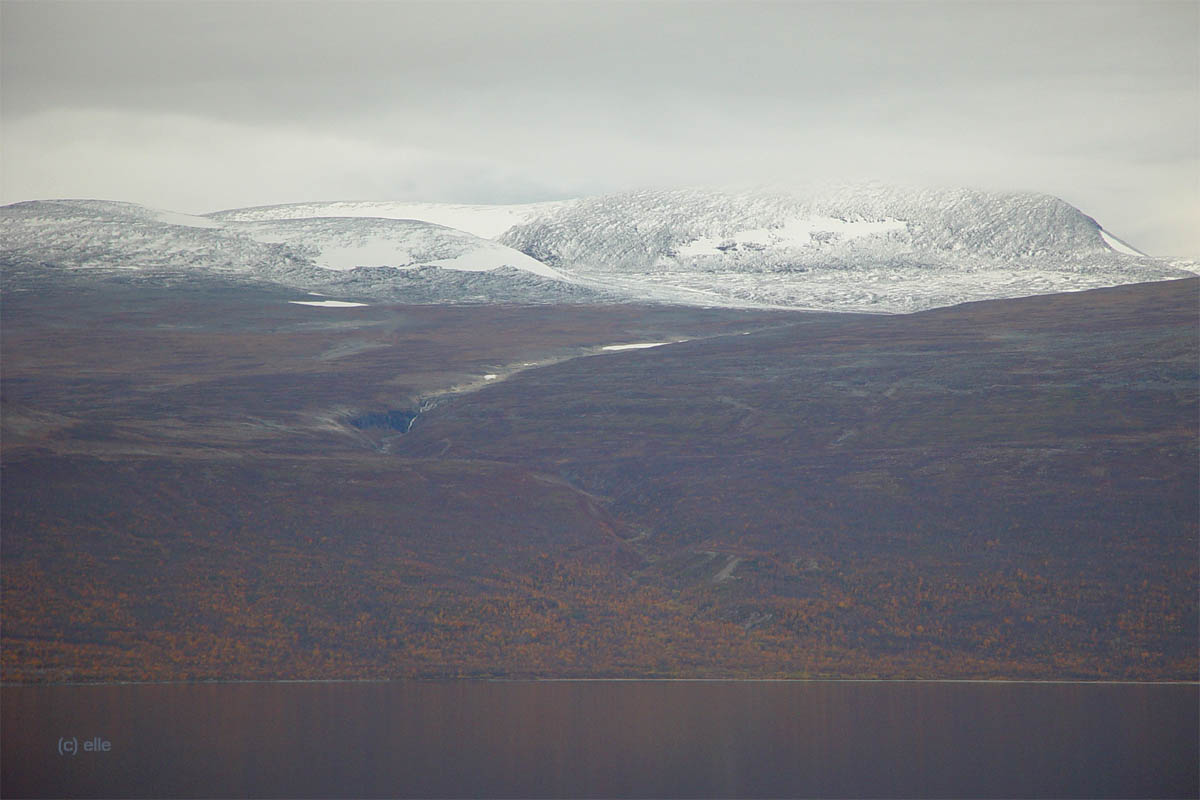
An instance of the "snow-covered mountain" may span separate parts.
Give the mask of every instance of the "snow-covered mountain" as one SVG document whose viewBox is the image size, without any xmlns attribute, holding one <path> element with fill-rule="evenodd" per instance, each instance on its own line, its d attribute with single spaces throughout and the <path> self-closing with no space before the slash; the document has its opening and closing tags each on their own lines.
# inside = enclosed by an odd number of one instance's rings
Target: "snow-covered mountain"
<svg viewBox="0 0 1200 800">
<path fill-rule="evenodd" d="M 115 202 L 88 200 L 35 201 L 0 207 L 0 256 L 6 285 L 40 275 L 101 274 L 207 276 L 262 281 L 324 293 L 410 302 L 582 302 L 628 300 L 713 305 L 771 305 L 817 309 L 905 312 L 975 300 L 1052 293 L 1188 276 L 1198 263 L 1157 259 L 1143 255 L 1074 207 L 1048 195 L 865 185 L 798 190 L 719 191 L 703 189 L 638 192 L 540 204 L 497 206 L 370 202 L 309 203 L 228 210 L 198 217 Z"/>
<path fill-rule="evenodd" d="M 57 200 L 20 203 L 0 208 L 0 253 L 6 272 L 27 275 L 38 269 L 72 273 L 91 272 L 186 277 L 222 276 L 264 280 L 303 289 L 329 291 L 352 290 L 360 296 L 428 302 L 463 300 L 558 300 L 577 296 L 588 300 L 597 292 L 573 285 L 550 267 L 522 253 L 467 232 L 426 221 L 366 217 L 264 218 L 254 221 L 186 215 L 126 203 L 91 200 Z"/>
<path fill-rule="evenodd" d="M 219 223 L 200 217 L 155 210 L 130 203 L 92 200 L 55 200 L 18 203 L 0 208 L 0 251 L 7 261 L 34 261 L 59 270 L 103 270 L 152 271 L 157 269 L 202 270 L 230 273 L 249 273 L 255 265 L 285 262 L 292 255 L 287 249 L 224 231 Z"/>
<path fill-rule="evenodd" d="M 1144 256 L 1102 229 L 1098 223 L 1064 201 L 1046 195 L 863 185 L 790 190 L 721 191 L 709 190 L 646 191 L 591 198 L 554 209 L 506 232 L 499 240 L 586 283 L 628 289 L 637 284 L 650 296 L 723 304 L 765 304 L 854 310 L 909 311 L 971 300 L 1049 293 L 1186 276 L 1196 262 L 1171 263 Z"/>
</svg>

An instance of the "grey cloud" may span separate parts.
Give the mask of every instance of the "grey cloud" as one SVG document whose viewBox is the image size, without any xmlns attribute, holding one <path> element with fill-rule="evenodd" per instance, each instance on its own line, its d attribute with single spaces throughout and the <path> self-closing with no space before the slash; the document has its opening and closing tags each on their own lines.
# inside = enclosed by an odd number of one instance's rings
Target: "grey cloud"
<svg viewBox="0 0 1200 800">
<path fill-rule="evenodd" d="M 1153 3 L 1136 5 L 965 3 L 479 3 L 457 2 L 415 3 L 113 3 L 11 3 L 5 7 L 5 65 L 15 113 L 58 103 L 271 115 L 320 109 L 398 105 L 447 92 L 504 92 L 513 88 L 661 96 L 680 91 L 715 97 L 758 97 L 802 101 L 827 99 L 843 91 L 882 93 L 912 85 L 957 86 L 1020 82 L 1054 76 L 1090 81 L 1142 79 L 1157 86 L 1190 81 L 1187 60 L 1196 48 L 1187 4 Z"/>
<path fill-rule="evenodd" d="M 79 177 L 60 173 L 92 135 L 80 128 L 70 143 L 36 134 L 54 112 L 106 114 L 109 142 L 135 137 L 109 156 L 123 167 L 102 170 L 111 196 L 126 187 L 150 191 L 152 173 L 121 183 L 120 175 L 169 162 L 174 144 L 150 121 L 184 116 L 232 138 L 210 148 L 177 146 L 176 181 L 207 185 L 217 153 L 273 148 L 282 137 L 297 147 L 338 139 L 355 169 L 341 168 L 330 152 L 296 153 L 325 195 L 426 192 L 462 200 L 513 200 L 652 184 L 842 176 L 968 183 L 1010 183 L 1057 193 L 1077 185 L 1123 194 L 1131 221 L 1153 196 L 1194 197 L 1196 176 L 1151 168 L 1154 164 L 1193 165 L 1200 122 L 1200 7 L 1193 2 L 444 2 L 46 2 L 5 2 L 1 51 L 6 152 L 21 181 L 6 179 L 5 197 L 40 186 L 80 186 Z M 295 189 L 297 183 L 274 168 L 247 172 L 240 190 L 256 197 Z M 1111 176 L 1104 184 L 1088 177 L 1090 171 Z M 387 164 L 371 169 L 367 155 Z"/>
</svg>

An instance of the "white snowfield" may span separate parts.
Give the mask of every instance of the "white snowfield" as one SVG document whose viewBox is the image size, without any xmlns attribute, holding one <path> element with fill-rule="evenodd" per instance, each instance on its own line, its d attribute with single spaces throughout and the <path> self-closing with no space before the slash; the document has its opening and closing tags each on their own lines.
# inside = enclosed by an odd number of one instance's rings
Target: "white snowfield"
<svg viewBox="0 0 1200 800">
<path fill-rule="evenodd" d="M 269 219 L 246 221 L 181 214 L 124 203 L 88 200 L 56 200 L 14 204 L 0 209 L 0 230 L 4 237 L 3 251 L 70 268 L 152 268 L 173 266 L 229 272 L 256 272 L 266 268 L 305 265 L 334 270 L 350 270 L 360 267 L 439 267 L 452 270 L 483 272 L 509 267 L 553 280 L 566 280 L 558 271 L 518 251 L 468 232 L 425 221 L 358 217 Z"/>
<path fill-rule="evenodd" d="M 653 348 L 671 344 L 674 342 L 646 342 L 642 343 L 619 344 L 602 346 L 600 350 L 607 351 L 618 351 Z"/>
<path fill-rule="evenodd" d="M 893 219 L 869 220 L 847 220 L 818 216 L 790 218 L 777 227 L 741 230 L 725 237 L 702 236 L 676 248 L 669 258 L 686 261 L 704 256 L 722 256 L 731 250 L 746 249 L 763 251 L 769 248 L 789 249 L 818 246 L 826 243 L 877 236 L 886 236 L 893 233 L 907 233 L 907 223 Z M 659 261 L 669 259 L 664 255 Z"/>
<path fill-rule="evenodd" d="M 329 300 L 321 301 L 301 301 L 293 300 L 288 302 L 291 304 L 314 307 L 333 308 L 340 308 L 363 307 L 369 304 L 357 302 Z"/>
<path fill-rule="evenodd" d="M 643 191 L 566 201 L 499 206 L 375 201 L 304 203 L 229 210 L 198 216 L 98 200 L 35 201 L 0 207 L 0 255 L 10 272 L 96 269 L 237 275 L 303 290 L 324 290 L 336 296 L 404 302 L 585 302 L 625 300 L 708 306 L 763 307 L 902 313 L 978 300 L 1034 295 L 1185 277 L 1200 271 L 1198 261 L 1149 258 L 1061 199 L 1034 193 L 991 193 L 965 189 L 925 189 L 866 184 L 796 189 Z"/>
<path fill-rule="evenodd" d="M 419 220 L 348 217 L 319 217 L 246 222 L 227 220 L 225 229 L 242 233 L 259 242 L 285 244 L 304 254 L 319 267 L 338 270 L 385 266 L 403 268 L 421 265 L 468 271 L 485 271 L 508 266 L 556 280 L 565 280 L 556 270 L 520 252 L 464 231 Z"/>
<path fill-rule="evenodd" d="M 391 219 L 418 220 L 461 230 L 486 239 L 494 239 L 515 225 L 530 221 L 577 201 L 567 200 L 525 204 L 512 204 L 500 205 L 369 201 L 339 201 L 300 203 L 224 210 L 205 215 L 213 220 L 226 221 L 251 221 L 330 217 L 369 217 Z"/>
</svg>

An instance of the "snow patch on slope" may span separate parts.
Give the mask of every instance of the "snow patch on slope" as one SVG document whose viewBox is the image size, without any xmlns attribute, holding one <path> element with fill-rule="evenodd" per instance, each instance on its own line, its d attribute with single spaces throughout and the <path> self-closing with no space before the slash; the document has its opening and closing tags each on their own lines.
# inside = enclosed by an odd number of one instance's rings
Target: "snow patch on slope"
<svg viewBox="0 0 1200 800">
<path fill-rule="evenodd" d="M 221 227 L 220 223 L 205 217 L 161 210 L 152 210 L 153 218 L 168 225 L 174 225 L 187 227 L 217 229 Z"/>
<path fill-rule="evenodd" d="M 732 250 L 743 249 L 764 250 L 768 248 L 790 249 L 826 245 L 837 242 L 907 231 L 907 223 L 893 219 L 865 220 L 848 220 L 831 217 L 815 216 L 788 219 L 776 228 L 766 227 L 737 231 L 730 236 L 720 239 L 708 236 L 701 236 L 675 249 L 672 255 L 686 259 L 704 256 L 720 256 Z"/>
<path fill-rule="evenodd" d="M 318 266 L 329 269 L 348 270 L 360 267 L 395 267 L 434 266 L 461 271 L 486 271 L 508 266 L 556 280 L 565 280 L 560 273 L 523 253 L 463 231 L 422 221 L 373 218 L 298 218 L 249 222 L 227 221 L 226 226 L 260 242 L 286 244 L 302 252 Z"/>
<path fill-rule="evenodd" d="M 645 349 L 658 347 L 674 343 L 672 342 L 646 342 L 644 343 L 637 343 L 610 345 L 602 346 L 600 350 L 609 351 L 617 351 Z"/>
<path fill-rule="evenodd" d="M 1128 255 L 1137 256 L 1141 257 L 1147 255 L 1128 245 L 1102 228 L 1099 232 L 1105 243 L 1114 251 Z"/>
<path fill-rule="evenodd" d="M 559 201 L 525 204 L 493 205 L 372 201 L 333 201 L 288 204 L 225 210 L 206 215 L 216 221 L 252 221 L 326 217 L 367 217 L 424 221 L 464 231 L 486 239 L 493 239 L 513 227 L 570 205 L 576 201 Z"/>
<path fill-rule="evenodd" d="M 292 304 L 314 307 L 333 308 L 363 307 L 368 304 L 357 302 L 329 300 L 321 301 L 299 301 L 293 300 L 288 302 Z"/>
</svg>

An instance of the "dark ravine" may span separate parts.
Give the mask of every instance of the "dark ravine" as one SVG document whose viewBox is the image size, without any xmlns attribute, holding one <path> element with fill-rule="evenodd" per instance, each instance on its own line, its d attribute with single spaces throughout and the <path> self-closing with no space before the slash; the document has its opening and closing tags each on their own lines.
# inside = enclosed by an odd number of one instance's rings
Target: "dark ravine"
<svg viewBox="0 0 1200 800">
<path fill-rule="evenodd" d="M 367 412 L 348 419 L 349 424 L 357 429 L 372 428 L 382 428 L 404 433 L 409 431 L 420 412 L 416 410 L 405 410 L 392 409 L 384 411 Z"/>
</svg>

